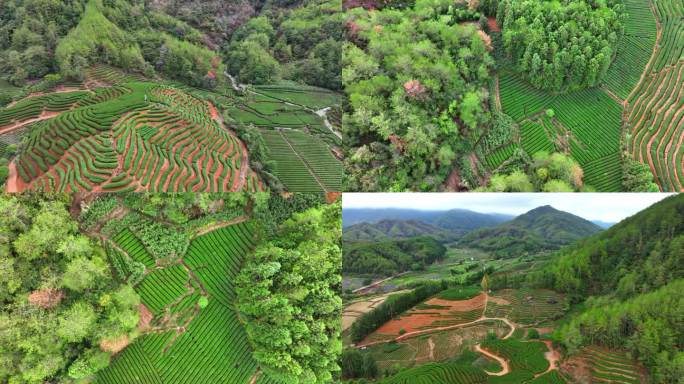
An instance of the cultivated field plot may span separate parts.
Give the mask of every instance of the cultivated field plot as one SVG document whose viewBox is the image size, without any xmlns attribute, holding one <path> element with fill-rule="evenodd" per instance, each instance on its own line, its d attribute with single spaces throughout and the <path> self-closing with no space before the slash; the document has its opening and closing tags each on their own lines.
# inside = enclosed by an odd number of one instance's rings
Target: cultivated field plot
<svg viewBox="0 0 684 384">
<path fill-rule="evenodd" d="M 110 366 L 98 374 L 97 383 L 247 383 L 257 370 L 257 365 L 252 358 L 247 336 L 233 308 L 235 296 L 232 283 L 246 254 L 254 245 L 251 225 L 247 221 L 212 231 L 193 240 L 183 256 L 173 262 L 149 261 L 154 259 L 146 250 L 133 231 L 125 230 L 113 238 L 113 246 L 146 265 L 145 278 L 135 287 L 146 309 L 152 313 L 152 320 L 140 329 L 143 335 L 116 357 Z M 257 382 L 262 383 L 272 382 L 262 374 Z M 209 300 L 205 308 L 200 305 L 200 297 Z"/>
<path fill-rule="evenodd" d="M 624 352 L 610 350 L 595 346 L 584 348 L 577 354 L 570 357 L 562 366 L 562 370 L 569 372 L 572 376 L 595 382 L 619 383 L 624 384 L 637 384 L 646 383 L 642 368 L 641 368 L 631 359 L 626 356 Z"/>
<path fill-rule="evenodd" d="M 384 380 L 379 383 L 384 384 L 447 384 L 451 383 L 468 384 L 483 384 L 488 383 L 488 377 L 482 370 L 475 368 L 455 363 L 437 364 L 425 364 L 419 367 L 404 371 L 390 378 Z"/>
<path fill-rule="evenodd" d="M 521 146 L 530 156 L 539 151 L 556 151 L 570 153 L 580 164 L 584 170 L 586 184 L 600 191 L 621 191 L 620 133 L 622 124 L 622 106 L 602 90 L 594 88 L 560 95 L 555 95 L 535 89 L 517 76 L 509 72 L 501 72 L 499 81 L 500 95 L 503 111 L 520 124 Z M 504 147 L 496 152 L 492 159 L 487 162 L 493 170 L 506 160 L 514 152 L 514 148 Z M 556 113 L 553 118 L 546 117 L 545 111 L 551 109 Z"/>
<path fill-rule="evenodd" d="M 260 131 L 266 143 L 270 157 L 275 161 L 275 174 L 289 190 L 304 192 L 332 192 L 341 191 L 342 175 L 343 170 L 340 162 L 332 154 L 326 145 L 314 139 L 311 135 L 291 129 L 283 130 L 264 130 Z"/>
<path fill-rule="evenodd" d="M 627 129 L 630 134 L 630 151 L 636 160 L 649 165 L 661 189 L 665 191 L 679 191 L 684 190 L 684 119 L 684 9 L 680 0 L 660 0 L 654 3 L 658 26 L 658 42 L 654 55 L 649 62 L 643 79 L 626 100 Z"/>
<path fill-rule="evenodd" d="M 243 124 L 250 124 L 256 126 L 264 139 L 268 150 L 267 157 L 275 163 L 274 173 L 290 191 L 307 192 L 330 191 L 341 191 L 342 173 L 342 163 L 336 156 L 340 155 L 341 137 L 337 128 L 333 126 L 326 117 L 330 108 L 341 105 L 342 100 L 339 94 L 319 88 L 302 86 L 256 86 L 247 88 L 244 96 L 230 100 L 229 112 L 231 117 Z"/>
<path fill-rule="evenodd" d="M 403 334 L 425 330 L 470 323 L 482 317 L 485 308 L 486 298 L 485 294 L 480 294 L 468 300 L 447 300 L 434 297 L 427 300 L 384 324 L 374 332 L 366 337 L 359 345 L 364 345 L 374 342 L 393 339 Z"/>
<path fill-rule="evenodd" d="M 505 317 L 516 323 L 529 326 L 542 324 L 545 322 L 561 317 L 567 309 L 567 299 L 562 295 L 550 290 L 544 289 L 504 289 L 491 293 L 487 307 L 486 316 L 491 317 Z"/>
<path fill-rule="evenodd" d="M 651 58 L 656 41 L 657 29 L 655 18 L 648 1 L 638 0 L 624 0 L 626 11 L 630 16 L 624 21 L 625 33 L 618 46 L 618 50 L 615 60 L 610 67 L 605 80 L 606 88 L 622 100 L 626 99 L 639 82 L 645 68 Z"/>
<path fill-rule="evenodd" d="M 493 332 L 499 337 L 503 337 L 510 329 L 503 323 L 493 321 L 489 324 L 484 323 L 420 336 L 395 343 L 376 345 L 368 347 L 368 353 L 372 354 L 380 371 L 388 369 L 397 364 L 403 367 L 410 367 L 431 362 L 445 361 L 459 355 L 474 344 L 485 340 L 489 332 Z"/>
<path fill-rule="evenodd" d="M 12 130 L 32 124 L 24 147 L 13 164 L 14 175 L 10 175 L 8 187 L 16 191 L 27 189 L 41 189 L 49 191 L 254 191 L 263 189 L 262 183 L 250 168 L 246 148 L 234 135 L 223 127 L 211 104 L 171 87 L 138 81 L 111 69 L 97 67 L 90 72 L 86 83 L 98 88 L 29 97 L 0 112 L 0 129 Z"/>
<path fill-rule="evenodd" d="M 533 379 L 535 376 L 545 372 L 549 367 L 549 363 L 543 355 L 548 350 L 544 343 L 537 341 L 522 341 L 514 339 L 497 339 L 484 341 L 481 345 L 482 349 L 502 358 L 507 361 L 511 372 L 488 382 L 491 383 L 526 383 Z"/>
</svg>

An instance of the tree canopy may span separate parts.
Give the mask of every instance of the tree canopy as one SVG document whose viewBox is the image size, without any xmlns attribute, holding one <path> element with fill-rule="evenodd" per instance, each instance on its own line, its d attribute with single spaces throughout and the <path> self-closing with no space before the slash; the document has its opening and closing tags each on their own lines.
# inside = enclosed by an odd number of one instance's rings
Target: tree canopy
<svg viewBox="0 0 684 384">
<path fill-rule="evenodd" d="M 418 0 L 413 7 L 403 9 L 387 8 L 377 11 L 368 11 L 360 7 L 348 11 L 347 24 L 349 40 L 344 47 L 342 79 L 350 101 L 349 110 L 344 117 L 349 149 L 346 166 L 350 190 L 435 190 L 444 183 L 460 155 L 472 150 L 489 118 L 487 84 L 494 61 L 489 54 L 488 37 L 472 24 L 459 25 L 458 9 L 449 0 Z"/>
<path fill-rule="evenodd" d="M 109 341 L 116 340 L 132 341 L 137 335 L 136 329 L 139 319 L 139 298 L 130 285 L 114 280 L 109 271 L 104 250 L 92 240 L 78 233 L 77 224 L 70 217 L 63 197 L 25 196 L 0 196 L 0 231 L 3 235 L 0 247 L 0 299 L 3 305 L 0 311 L 0 327 L 4 330 L 0 335 L 0 382 L 20 383 L 71 382 L 68 380 L 86 378 L 108 365 L 112 352 L 107 346 Z"/>
<path fill-rule="evenodd" d="M 274 236 L 261 242 L 243 267 L 236 281 L 237 287 L 238 309 L 247 320 L 245 326 L 254 350 L 253 355 L 265 372 L 271 377 L 285 383 L 320 383 L 331 382 L 335 373 L 339 371 L 338 361 L 342 348 L 340 337 L 341 327 L 340 320 L 342 303 L 339 293 L 341 286 L 341 206 L 337 203 L 292 214 L 291 218 L 282 223 Z"/>
<path fill-rule="evenodd" d="M 566 91 L 599 85 L 606 74 L 616 52 L 617 43 L 623 34 L 624 4 L 619 0 L 597 1 L 578 0 L 574 1 L 500 0 L 498 4 L 497 21 L 502 27 L 503 45 L 507 55 L 512 59 L 521 75 L 537 88 L 554 91 Z"/>
</svg>

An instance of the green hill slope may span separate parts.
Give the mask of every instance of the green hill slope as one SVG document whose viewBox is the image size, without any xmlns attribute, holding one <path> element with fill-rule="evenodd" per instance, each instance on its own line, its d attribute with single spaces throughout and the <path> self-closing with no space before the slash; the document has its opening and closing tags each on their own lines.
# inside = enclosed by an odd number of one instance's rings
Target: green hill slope
<svg viewBox="0 0 684 384">
<path fill-rule="evenodd" d="M 543 206 L 532 210 L 518 217 L 511 221 L 492 228 L 481 229 L 470 233 L 461 240 L 462 245 L 490 251 L 501 257 L 511 257 L 543 251 L 556 249 L 602 230 L 599 226 L 577 216 L 557 210 L 549 206 Z"/>
</svg>

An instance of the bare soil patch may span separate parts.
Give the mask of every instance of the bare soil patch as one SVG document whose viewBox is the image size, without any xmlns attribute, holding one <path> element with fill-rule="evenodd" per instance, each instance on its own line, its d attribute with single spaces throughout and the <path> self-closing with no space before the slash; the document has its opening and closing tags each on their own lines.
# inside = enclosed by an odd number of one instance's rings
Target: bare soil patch
<svg viewBox="0 0 684 384">
<path fill-rule="evenodd" d="M 144 330 L 148 328 L 153 318 L 153 314 L 149 310 L 144 304 L 140 304 L 139 309 L 140 319 L 138 325 L 138 329 L 140 330 Z"/>
<path fill-rule="evenodd" d="M 501 28 L 499 26 L 495 17 L 488 17 L 487 20 L 488 25 L 491 32 L 501 32 Z"/>
<path fill-rule="evenodd" d="M 435 325 L 435 322 L 456 321 L 449 326 L 458 325 L 458 319 L 454 317 L 454 313 L 480 310 L 484 313 L 486 298 L 485 294 L 483 293 L 468 300 L 454 301 L 434 298 L 424 302 L 425 305 L 434 306 L 429 308 L 421 309 L 414 308 L 402 316 L 391 320 L 384 324 L 373 333 L 376 334 L 400 336 L 400 332 L 407 336 L 414 333 L 427 330 L 432 327 L 440 327 L 445 324 Z M 460 323 L 467 323 L 465 320 Z M 362 344 L 366 343 L 368 338 Z"/>
<path fill-rule="evenodd" d="M 105 339 L 100 342 L 100 350 L 107 352 L 111 352 L 112 354 L 116 354 L 128 346 L 130 342 L 128 336 L 124 335 L 120 337 L 113 339 Z"/>
</svg>

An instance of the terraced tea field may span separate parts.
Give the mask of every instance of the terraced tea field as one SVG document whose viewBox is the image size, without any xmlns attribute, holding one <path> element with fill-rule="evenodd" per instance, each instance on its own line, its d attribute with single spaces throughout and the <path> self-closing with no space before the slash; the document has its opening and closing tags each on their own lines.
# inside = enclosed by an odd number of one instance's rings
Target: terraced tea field
<svg viewBox="0 0 684 384">
<path fill-rule="evenodd" d="M 539 151 L 570 153 L 580 164 L 584 170 L 586 184 L 600 191 L 621 191 L 621 173 L 620 136 L 622 113 L 622 107 L 601 89 L 591 89 L 558 95 L 553 95 L 535 89 L 517 76 L 509 72 L 502 72 L 500 76 L 500 94 L 503 111 L 519 123 L 521 139 L 520 145 L 530 156 Z M 489 161 L 490 167 L 496 168 L 508 158 L 505 154 L 514 154 L 511 147 L 504 154 L 496 155 L 495 160 Z M 546 109 L 552 109 L 556 114 L 551 119 L 545 115 Z"/>
<path fill-rule="evenodd" d="M 327 110 L 313 110 L 324 104 L 339 105 L 339 97 L 332 92 L 308 87 L 268 87 L 240 96 L 228 92 L 221 94 L 198 90 L 176 84 L 152 83 L 139 76 L 130 75 L 108 67 L 99 66 L 89 70 L 84 83 L 54 88 L 54 92 L 35 92 L 0 111 L 0 149 L 24 139 L 17 157 L 11 164 L 7 191 L 25 190 L 114 192 L 131 191 L 181 191 L 206 192 L 263 190 L 267 187 L 251 168 L 247 149 L 231 128 L 231 124 L 255 125 L 261 129 L 267 144 L 267 154 L 275 163 L 275 173 L 289 191 L 318 191 L 333 192 L 341 190 L 342 166 L 334 154 L 341 140 L 327 118 Z M 226 107 L 231 121 L 225 122 L 217 107 Z M 280 141 L 270 138 L 275 132 L 282 137 Z M 208 100 L 219 100 L 220 106 Z"/>
<path fill-rule="evenodd" d="M 504 289 L 491 293 L 487 307 L 486 316 L 491 317 L 505 317 L 517 323 L 529 326 L 543 324 L 551 320 L 562 317 L 568 307 L 567 299 L 554 291 L 543 289 L 534 290 L 530 289 Z"/>
<path fill-rule="evenodd" d="M 679 0 L 661 0 L 654 2 L 655 16 L 658 28 L 657 45 L 653 56 L 646 67 L 642 80 L 625 101 L 629 149 L 633 157 L 643 163 L 648 164 L 654 174 L 661 189 L 665 191 L 680 191 L 684 190 L 684 118 L 684 7 Z"/>
<path fill-rule="evenodd" d="M 139 327 L 142 336 L 116 356 L 109 367 L 98 373 L 96 383 L 138 384 L 155 383 L 248 383 L 257 371 L 257 365 L 252 358 L 247 336 L 238 318 L 233 305 L 235 297 L 232 282 L 238 272 L 243 259 L 254 245 L 251 223 L 242 222 L 209 232 L 194 239 L 183 256 L 171 263 L 157 260 L 147 251 L 134 231 L 126 229 L 112 238 L 110 250 L 117 249 L 128 257 L 145 265 L 144 279 L 136 287 L 146 311 L 151 312 L 151 320 Z M 258 383 L 274 383 L 263 374 L 258 377 Z M 204 308 L 200 303 L 200 298 L 205 298 L 209 303 Z"/>
<path fill-rule="evenodd" d="M 515 75 L 505 70 L 499 72 L 499 94 L 502 110 L 520 124 L 520 140 L 506 145 L 487 155 L 486 162 L 490 170 L 495 170 L 514 154 L 516 147 L 521 147 L 529 156 L 538 151 L 558 151 L 571 154 L 583 168 L 585 184 L 599 191 L 621 191 L 623 149 L 637 160 L 649 166 L 662 191 L 684 191 L 684 110 L 682 94 L 684 87 L 684 7 L 679 0 L 652 1 L 626 0 L 625 4 L 628 15 L 625 27 L 625 36 L 619 45 L 616 57 L 601 87 L 558 95 L 535 89 Z M 554 118 L 545 116 L 546 109 L 554 109 Z"/>
<path fill-rule="evenodd" d="M 599 347 L 593 346 L 584 348 L 577 354 L 570 357 L 563 365 L 563 371 L 567 372 L 571 375 L 581 375 L 592 382 L 620 383 L 621 384 L 638 384 L 646 382 L 643 373 L 643 369 L 638 366 L 633 359 L 628 358 L 623 352 L 615 351 Z"/>
</svg>

